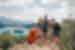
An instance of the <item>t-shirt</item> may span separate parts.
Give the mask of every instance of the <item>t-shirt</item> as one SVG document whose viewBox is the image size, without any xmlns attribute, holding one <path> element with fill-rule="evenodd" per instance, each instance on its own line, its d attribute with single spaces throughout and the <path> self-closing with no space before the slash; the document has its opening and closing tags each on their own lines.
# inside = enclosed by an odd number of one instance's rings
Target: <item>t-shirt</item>
<svg viewBox="0 0 75 50">
<path fill-rule="evenodd" d="M 48 28 L 48 23 L 46 19 L 43 23 L 42 28 L 43 31 L 46 32 Z"/>
<path fill-rule="evenodd" d="M 53 27 L 53 34 L 58 36 L 60 31 L 61 31 L 61 28 L 59 24 L 55 24 Z"/>
</svg>

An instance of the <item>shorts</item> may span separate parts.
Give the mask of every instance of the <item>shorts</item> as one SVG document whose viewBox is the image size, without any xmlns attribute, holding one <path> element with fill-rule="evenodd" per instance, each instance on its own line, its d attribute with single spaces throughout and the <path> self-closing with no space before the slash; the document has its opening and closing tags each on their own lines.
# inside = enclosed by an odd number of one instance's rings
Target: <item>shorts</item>
<svg viewBox="0 0 75 50">
<path fill-rule="evenodd" d="M 43 32 L 47 32 L 48 31 L 47 28 L 42 29 Z"/>
<path fill-rule="evenodd" d="M 59 37 L 60 36 L 59 31 L 54 31 L 53 34 L 54 37 Z"/>
</svg>

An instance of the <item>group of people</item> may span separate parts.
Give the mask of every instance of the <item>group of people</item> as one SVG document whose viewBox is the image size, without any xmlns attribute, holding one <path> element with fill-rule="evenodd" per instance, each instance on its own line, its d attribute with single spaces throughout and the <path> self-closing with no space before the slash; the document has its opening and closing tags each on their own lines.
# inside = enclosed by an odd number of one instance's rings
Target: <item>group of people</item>
<svg viewBox="0 0 75 50">
<path fill-rule="evenodd" d="M 52 35 L 53 39 L 54 42 L 59 42 L 60 35 L 61 27 L 59 23 L 53 21 L 55 20 L 53 19 L 51 24 L 50 20 L 49 22 L 46 16 L 43 21 L 42 18 L 39 18 L 38 22 L 38 26 L 36 27 L 33 25 L 29 32 L 29 34 L 27 38 L 28 43 L 31 44 L 35 43 L 37 39 L 43 40 L 41 39 L 47 40 L 47 35 L 49 31 L 48 30 L 50 25 L 52 28 L 52 33 L 53 37 Z"/>
<path fill-rule="evenodd" d="M 36 27 L 35 28 L 34 23 L 32 26 L 29 32 L 29 34 L 26 39 L 28 40 L 26 41 L 30 44 L 31 44 L 35 43 L 38 39 L 46 41 L 44 40 L 47 40 L 47 37 L 49 26 L 52 27 L 52 31 L 53 37 L 52 35 L 53 39 L 52 41 L 57 42 L 59 42 L 60 34 L 61 28 L 59 23 L 55 22 L 54 23 L 54 19 L 50 22 L 47 18 L 46 16 L 43 21 L 42 18 L 39 18 L 38 22 L 38 26 Z M 9 48 L 10 44 L 8 40 L 6 41 L 2 41 L 4 42 L 3 45 L 3 50 L 7 50 Z M 51 22 L 52 22 L 52 23 L 51 24 Z"/>
</svg>

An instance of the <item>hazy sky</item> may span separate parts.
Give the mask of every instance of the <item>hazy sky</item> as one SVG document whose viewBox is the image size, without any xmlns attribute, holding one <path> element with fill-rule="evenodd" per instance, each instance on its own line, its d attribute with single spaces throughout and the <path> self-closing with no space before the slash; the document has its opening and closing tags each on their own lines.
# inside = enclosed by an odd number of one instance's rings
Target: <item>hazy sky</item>
<svg viewBox="0 0 75 50">
<path fill-rule="evenodd" d="M 48 12 L 49 17 L 53 17 L 60 21 L 64 16 L 64 4 L 63 0 L 0 0 L 0 16 L 6 16 L 11 19 L 22 20 L 22 21 L 27 20 L 34 20 L 36 22 L 38 17 L 41 16 L 43 16 L 45 12 L 44 13 L 46 7 L 46 11 Z"/>
</svg>

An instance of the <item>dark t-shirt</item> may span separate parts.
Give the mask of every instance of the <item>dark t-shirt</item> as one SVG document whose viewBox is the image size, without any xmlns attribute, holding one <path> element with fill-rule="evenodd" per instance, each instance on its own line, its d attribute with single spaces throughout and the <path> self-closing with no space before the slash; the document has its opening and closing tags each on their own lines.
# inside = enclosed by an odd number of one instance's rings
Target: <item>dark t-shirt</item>
<svg viewBox="0 0 75 50">
<path fill-rule="evenodd" d="M 43 24 L 42 30 L 44 31 L 42 32 L 47 32 L 48 26 L 48 22 L 46 20 Z"/>
<path fill-rule="evenodd" d="M 55 25 L 54 23 L 53 29 L 53 33 L 54 35 L 59 36 L 59 34 L 61 30 L 61 28 L 59 24 L 57 22 Z"/>
</svg>

